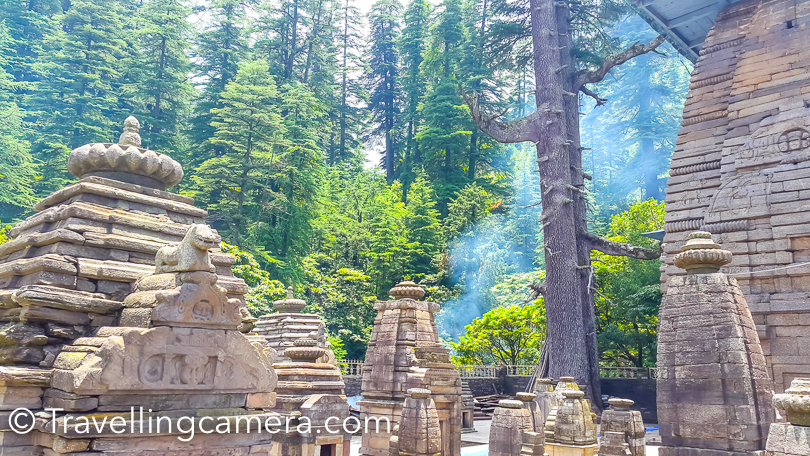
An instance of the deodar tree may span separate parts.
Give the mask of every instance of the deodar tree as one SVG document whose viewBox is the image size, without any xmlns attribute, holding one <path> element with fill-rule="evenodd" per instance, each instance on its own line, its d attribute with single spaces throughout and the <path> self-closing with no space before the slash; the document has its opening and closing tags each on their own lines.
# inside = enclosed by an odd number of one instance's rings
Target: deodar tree
<svg viewBox="0 0 810 456">
<path fill-rule="evenodd" d="M 581 6 L 555 0 L 529 0 L 531 41 L 533 53 L 530 62 L 534 69 L 536 111 L 524 117 L 507 121 L 484 113 L 477 92 L 464 96 L 475 122 L 481 130 L 502 143 L 532 142 L 536 145 L 538 169 L 542 191 L 542 223 L 546 269 L 545 282 L 533 286 L 535 292 L 543 296 L 547 315 L 547 341 L 539 375 L 554 377 L 573 376 L 595 398 L 600 397 L 598 356 L 594 316 L 593 275 L 590 258 L 591 251 L 642 259 L 659 258 L 659 250 L 610 241 L 589 232 L 586 219 L 587 205 L 579 137 L 578 93 L 599 98 L 585 86 L 603 79 L 612 68 L 642 54 L 655 51 L 665 40 L 660 36 L 647 44 L 636 44 L 620 53 L 606 57 L 596 65 L 585 65 L 575 57 L 572 18 L 572 8 Z"/>
</svg>

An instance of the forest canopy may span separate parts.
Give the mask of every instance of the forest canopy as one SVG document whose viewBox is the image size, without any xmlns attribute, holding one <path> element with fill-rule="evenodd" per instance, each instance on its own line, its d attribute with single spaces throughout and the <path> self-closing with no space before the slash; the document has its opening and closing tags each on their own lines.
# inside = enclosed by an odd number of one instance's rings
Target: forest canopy
<svg viewBox="0 0 810 456">
<path fill-rule="evenodd" d="M 180 161 L 187 177 L 171 190 L 194 198 L 223 238 L 223 249 L 238 259 L 233 271 L 251 286 L 246 303 L 253 314 L 273 312 L 272 304 L 289 285 L 326 319 L 328 334 L 349 358 L 363 358 L 375 313 L 371 305 L 402 279 L 419 282 L 443 310 L 438 314 L 443 338 L 456 342 L 476 317 L 535 310 L 537 327 L 543 324 L 542 301 L 531 298 L 530 286 L 543 278 L 545 266 L 537 162 L 531 144 L 501 144 L 479 130 L 461 93 L 476 92 L 487 107 L 519 116 L 534 111 L 533 82 L 520 12 L 524 2 L 509 0 L 378 0 L 370 6 L 351 0 L 0 0 L 0 218 L 6 226 L 32 215 L 32 204 L 74 180 L 65 167 L 70 150 L 90 142 L 115 142 L 128 115 L 139 118 L 144 146 Z M 606 104 L 580 95 L 584 169 L 593 231 L 645 246 L 638 229 L 618 226 L 619 221 L 639 216 L 645 229 L 659 228 L 668 166 L 691 67 L 667 44 L 616 69 L 596 87 Z M 597 269 L 600 346 L 604 362 L 638 366 L 651 364 L 650 314 L 661 298 L 651 290 L 654 261 L 605 260 Z M 601 2 L 612 7 L 576 38 L 597 53 L 656 38 L 656 34 L 622 2 Z M 536 339 L 530 349 L 504 357 L 494 352 L 468 358 L 482 361 L 528 360 L 537 354 Z M 475 340 L 471 333 L 456 346 L 462 357 L 464 344 Z"/>
</svg>

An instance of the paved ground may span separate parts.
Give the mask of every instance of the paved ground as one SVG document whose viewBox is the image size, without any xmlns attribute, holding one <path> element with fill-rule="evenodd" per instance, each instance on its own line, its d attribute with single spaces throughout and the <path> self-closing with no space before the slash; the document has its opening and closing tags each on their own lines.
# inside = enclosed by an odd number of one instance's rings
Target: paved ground
<svg viewBox="0 0 810 456">
<path fill-rule="evenodd" d="M 476 432 L 462 434 L 462 456 L 488 456 L 488 440 L 491 421 L 475 421 L 475 426 Z M 646 442 L 647 442 L 646 451 L 646 456 L 658 456 L 658 448 L 660 444 L 660 438 L 657 425 L 647 425 Z M 351 456 L 358 456 L 361 443 L 361 436 L 357 435 L 352 437 L 351 448 Z"/>
</svg>

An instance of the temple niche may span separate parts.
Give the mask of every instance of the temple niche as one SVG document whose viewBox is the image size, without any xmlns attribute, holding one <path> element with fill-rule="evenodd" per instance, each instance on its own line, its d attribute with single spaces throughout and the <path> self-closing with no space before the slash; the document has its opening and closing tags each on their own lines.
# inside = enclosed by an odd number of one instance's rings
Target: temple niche
<svg viewBox="0 0 810 456">
<path fill-rule="evenodd" d="M 733 253 L 732 262 L 722 270 L 737 279 L 750 309 L 776 391 L 783 392 L 794 378 L 810 375 L 810 214 L 810 194 L 806 183 L 810 177 L 810 73 L 807 66 L 810 11 L 803 2 L 770 0 L 741 2 L 725 6 L 707 35 L 693 72 L 677 143 L 673 155 L 667 189 L 663 281 L 684 273 L 674 265 L 674 259 L 692 231 L 701 230 L 712 233 L 716 241 Z"/>
<path fill-rule="evenodd" d="M 362 388 L 363 399 L 359 403 L 361 421 L 380 419 L 379 430 L 372 426 L 363 433 L 360 454 L 371 456 L 388 456 L 392 443 L 392 432 L 396 426 L 402 427 L 401 419 L 408 390 L 417 391 L 417 398 L 426 399 L 425 393 L 420 390 L 427 390 L 437 413 L 438 423 L 439 453 L 443 456 L 459 456 L 461 449 L 462 415 L 461 382 L 459 374 L 449 360 L 449 350 L 441 345 L 434 317 L 439 308 L 437 303 L 419 301 L 425 294 L 424 290 L 415 283 L 407 281 L 400 283 L 389 291 L 393 301 L 378 301 L 374 307 L 378 312 L 373 328 L 363 369 Z M 390 422 L 390 428 L 384 424 Z"/>
<path fill-rule="evenodd" d="M 235 259 L 218 251 L 219 235 L 205 224 L 206 212 L 194 207 L 191 199 L 164 190 L 182 180 L 182 167 L 169 157 L 140 147 L 137 119 L 129 117 L 119 144 L 88 144 L 71 152 L 67 169 L 80 179 L 46 198 L 35 207 L 38 212 L 12 229 L 13 240 L 0 246 L 0 317 L 5 323 L 0 329 L 0 385 L 3 392 L 3 407 L 27 407 L 38 414 L 34 430 L 23 435 L 0 430 L 3 454 L 99 454 L 276 455 L 270 433 L 197 433 L 192 441 L 182 442 L 181 420 L 206 416 L 226 416 L 232 425 L 240 420 L 262 421 L 279 415 L 274 412 L 277 377 L 272 365 L 276 353 L 244 335 L 254 324 L 241 299 L 248 287 L 229 270 Z M 163 430 L 156 435 L 145 432 L 131 413 L 134 406 L 141 421 L 162 420 Z M 82 421 L 107 418 L 105 425 L 82 427 Z M 46 408 L 63 409 L 56 416 L 42 410 Z"/>
</svg>

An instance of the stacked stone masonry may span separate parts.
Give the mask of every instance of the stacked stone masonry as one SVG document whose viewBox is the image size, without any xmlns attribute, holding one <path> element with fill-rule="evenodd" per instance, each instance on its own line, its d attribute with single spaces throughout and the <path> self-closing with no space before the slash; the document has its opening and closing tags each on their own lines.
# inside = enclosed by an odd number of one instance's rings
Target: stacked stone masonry
<svg viewBox="0 0 810 456">
<path fill-rule="evenodd" d="M 685 106 L 682 125 L 672 159 L 666 199 L 667 206 L 663 280 L 682 273 L 672 262 L 689 232 L 700 229 L 714 233 L 716 241 L 734 254 L 733 261 L 723 270 L 736 278 L 752 313 L 776 391 L 785 391 L 793 378 L 810 375 L 810 188 L 807 183 L 810 175 L 810 52 L 806 44 L 810 36 L 810 2 L 789 0 L 741 1 L 727 6 L 718 16 L 694 69 Z"/>
<path fill-rule="evenodd" d="M 276 455 L 270 433 L 197 435 L 192 441 L 179 440 L 181 419 L 221 416 L 232 424 L 242 419 L 264 420 L 279 415 L 267 410 L 275 406 L 276 375 L 272 365 L 275 353 L 243 334 L 254 324 L 242 301 L 248 287 L 229 270 L 235 259 L 218 251 L 218 234 L 204 223 L 207 212 L 193 207 L 193 200 L 164 190 L 182 179 L 182 168 L 169 157 L 140 147 L 137 119 L 128 118 L 119 144 L 91 144 L 72 151 L 67 167 L 80 180 L 50 195 L 34 208 L 39 212 L 14 227 L 11 240 L 0 247 L 0 376 L 0 450 L 1 454 L 48 455 L 68 453 L 118 455 Z M 11 410 L 25 406 L 37 414 L 34 430 L 22 435 L 10 430 Z M 132 407 L 143 420 L 163 420 L 163 432 L 149 435 L 133 420 Z M 107 419 L 104 425 L 81 426 L 83 421 Z M 43 411 L 44 407 L 62 409 L 57 416 Z"/>
<path fill-rule="evenodd" d="M 412 282 L 405 281 L 391 289 L 390 294 L 395 300 L 377 302 L 374 307 L 378 312 L 371 334 L 363 370 L 362 391 L 363 399 L 358 402 L 361 422 L 371 417 L 388 420 L 392 426 L 402 426 L 401 419 L 407 391 L 413 389 L 430 391 L 437 413 L 439 422 L 440 452 L 442 456 L 460 456 L 461 446 L 462 416 L 461 380 L 458 372 L 450 362 L 448 349 L 441 346 L 434 316 L 439 309 L 438 303 L 419 301 L 424 295 L 424 290 Z M 360 454 L 370 456 L 387 456 L 390 450 L 392 433 L 382 426 L 378 430 L 368 429 L 363 434 Z"/>
<path fill-rule="evenodd" d="M 724 265 L 733 261 L 733 256 L 713 242 L 708 232 L 691 233 L 688 241 L 673 259 L 675 265 L 688 271 L 688 275 L 671 277 L 659 314 L 658 337 L 658 376 L 657 380 L 658 414 L 662 447 L 658 450 L 661 456 L 725 456 L 760 454 L 764 450 L 769 426 L 775 419 L 771 401 L 772 386 L 753 320 L 736 280 L 718 271 Z"/>
</svg>

